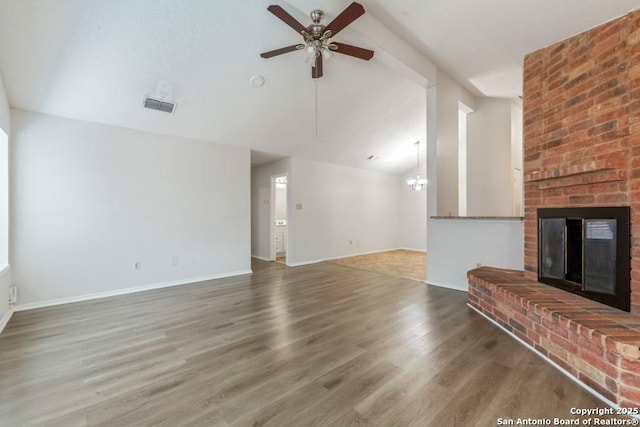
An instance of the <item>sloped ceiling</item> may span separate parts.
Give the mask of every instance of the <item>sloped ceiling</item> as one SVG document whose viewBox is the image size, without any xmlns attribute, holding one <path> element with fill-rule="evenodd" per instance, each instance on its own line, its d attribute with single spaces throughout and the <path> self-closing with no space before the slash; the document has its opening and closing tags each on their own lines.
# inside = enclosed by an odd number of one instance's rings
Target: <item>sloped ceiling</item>
<svg viewBox="0 0 640 427">
<path fill-rule="evenodd" d="M 295 156 L 401 174 L 415 165 L 415 140 L 424 140 L 426 131 L 426 101 L 425 88 L 381 60 L 386 52 L 379 52 L 368 62 L 337 54 L 326 64 L 324 78 L 312 81 L 304 52 L 294 52 L 267 60 L 260 58 L 258 53 L 299 42 L 299 36 L 265 9 L 273 1 L 251 0 L 0 0 L 0 67 L 12 106 L 37 112 L 249 148 L 273 156 Z M 436 61 L 477 94 L 508 97 L 519 95 L 523 54 L 640 7 L 640 0 L 536 0 L 524 1 L 502 0 L 472 1 L 362 0 L 370 18 L 394 32 L 419 53 Z M 325 9 L 327 23 L 350 2 L 348 1 L 293 1 L 280 3 L 305 25 L 310 22 L 305 15 L 314 7 Z M 376 50 L 375 35 L 347 29 L 335 39 Z M 141 108 L 146 94 L 178 103 L 173 116 Z M 266 79 L 264 87 L 254 88 L 248 80 L 257 73 Z M 365 160 L 371 153 L 379 159 L 372 161 Z"/>
</svg>

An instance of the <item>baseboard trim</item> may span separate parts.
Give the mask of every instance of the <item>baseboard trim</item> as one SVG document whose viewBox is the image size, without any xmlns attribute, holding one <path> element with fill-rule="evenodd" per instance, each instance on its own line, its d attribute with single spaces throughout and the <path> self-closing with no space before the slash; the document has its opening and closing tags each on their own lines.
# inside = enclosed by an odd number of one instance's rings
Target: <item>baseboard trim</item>
<svg viewBox="0 0 640 427">
<path fill-rule="evenodd" d="M 528 349 L 533 352 L 555 368 L 572 381 L 607 405 L 614 408 L 618 408 L 619 406 L 600 394 L 595 390 L 590 388 L 585 384 L 581 382 L 566 370 L 549 358 L 521 339 L 494 320 L 474 307 L 467 303 L 467 306 L 475 312 L 496 326 L 508 335 L 513 338 Z"/>
<path fill-rule="evenodd" d="M 338 256 L 312 260 L 298 262 L 292 263 L 286 263 L 290 267 L 295 267 L 313 264 L 335 260 L 340 259 L 373 254 L 392 251 L 401 249 L 405 248 L 391 248 L 387 249 L 377 250 L 375 251 L 361 252 L 353 254 L 347 254 Z M 425 253 L 426 255 L 426 251 L 419 251 Z M 412 250 L 411 248 L 406 250 Z"/>
<path fill-rule="evenodd" d="M 465 292 L 468 292 L 468 285 L 463 287 L 456 286 L 454 285 L 436 282 L 433 281 L 428 279 L 424 281 L 428 285 L 432 285 L 438 287 L 454 290 Z"/>
<path fill-rule="evenodd" d="M 0 320 L 0 333 L 1 335 L 10 320 L 13 314 L 14 310 L 10 308 L 3 316 Z"/>
<path fill-rule="evenodd" d="M 4 276 L 6 274 L 10 272 L 10 265 L 8 264 L 4 264 L 0 266 L 0 278 Z"/>
<path fill-rule="evenodd" d="M 243 270 L 233 272 L 204 276 L 182 279 L 178 280 L 121 289 L 110 291 L 63 298 L 33 303 L 21 304 L 15 306 L 14 311 L 23 311 L 71 303 L 104 298 L 164 288 L 168 287 L 185 285 L 199 282 L 212 280 L 243 275 L 252 274 L 252 270 Z"/>
<path fill-rule="evenodd" d="M 287 262 L 286 266 L 291 267 L 296 267 L 314 264 L 320 263 L 326 261 L 326 259 L 316 259 L 318 260 L 313 260 L 297 262 Z"/>
<path fill-rule="evenodd" d="M 376 254 L 379 253 L 388 252 L 401 249 L 403 249 L 402 248 L 395 248 L 391 248 L 379 250 L 365 252 L 361 252 L 353 254 L 347 254 L 340 256 L 326 258 L 321 261 L 330 261 L 338 259 L 348 258 L 366 255 Z"/>
<path fill-rule="evenodd" d="M 251 255 L 251 258 L 253 258 L 264 261 L 269 262 L 275 261 L 264 257 L 263 257 L 255 255 Z"/>
</svg>

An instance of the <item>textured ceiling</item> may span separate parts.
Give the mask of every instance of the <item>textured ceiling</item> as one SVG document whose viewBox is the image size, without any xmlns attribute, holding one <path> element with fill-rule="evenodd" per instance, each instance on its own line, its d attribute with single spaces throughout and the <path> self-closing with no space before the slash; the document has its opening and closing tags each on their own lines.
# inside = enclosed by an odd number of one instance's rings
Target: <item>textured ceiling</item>
<svg viewBox="0 0 640 427">
<path fill-rule="evenodd" d="M 382 21 L 477 95 L 512 98 L 522 94 L 522 62 L 524 55 L 554 43 L 620 16 L 640 7 L 640 0 L 485 0 L 481 1 L 465 0 L 368 0 L 366 4 L 368 11 Z"/>
<path fill-rule="evenodd" d="M 325 77 L 312 81 L 304 52 L 294 52 L 267 60 L 258 57 L 261 52 L 297 43 L 300 39 L 295 32 L 265 10 L 272 1 L 252 0 L 0 0 L 0 66 L 12 106 L 37 112 L 250 148 L 269 155 L 263 159 L 289 155 L 401 174 L 412 167 L 415 161 L 414 141 L 426 138 L 426 99 L 424 87 L 400 73 L 383 60 L 387 53 L 377 50 L 375 58 L 368 62 L 337 54 L 325 66 Z M 474 1 L 362 0 L 369 17 L 404 39 L 417 52 L 437 62 L 478 94 L 511 97 L 520 94 L 522 55 L 639 7 L 640 0 L 500 0 Z M 295 7 L 324 8 L 329 23 L 350 1 L 290 1 L 280 3 L 305 25 L 309 23 L 306 12 Z M 346 29 L 335 40 L 378 50 L 375 34 L 360 33 L 357 29 Z M 141 108 L 145 94 L 177 102 L 176 114 L 169 115 Z M 256 89 L 248 81 L 253 74 L 263 74 L 267 83 Z M 373 161 L 364 160 L 372 153 L 379 158 Z"/>
</svg>

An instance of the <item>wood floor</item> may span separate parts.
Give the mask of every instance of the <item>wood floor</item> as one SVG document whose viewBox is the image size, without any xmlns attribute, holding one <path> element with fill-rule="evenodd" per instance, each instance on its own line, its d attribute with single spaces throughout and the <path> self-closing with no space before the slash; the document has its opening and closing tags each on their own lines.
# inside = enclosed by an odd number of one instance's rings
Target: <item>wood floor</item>
<svg viewBox="0 0 640 427">
<path fill-rule="evenodd" d="M 15 313 L 0 340 L 0 424 L 4 426 L 343 426 L 494 426 L 498 417 L 570 417 L 569 408 L 596 408 L 604 405 L 484 319 L 466 307 L 466 294 L 409 280 L 328 263 L 293 268 L 256 260 L 250 275 L 93 301 Z"/>
<path fill-rule="evenodd" d="M 402 249 L 388 251 L 342 258 L 330 261 L 332 263 L 360 269 L 370 271 L 417 280 L 424 282 L 426 278 L 427 260 L 426 252 Z"/>
</svg>

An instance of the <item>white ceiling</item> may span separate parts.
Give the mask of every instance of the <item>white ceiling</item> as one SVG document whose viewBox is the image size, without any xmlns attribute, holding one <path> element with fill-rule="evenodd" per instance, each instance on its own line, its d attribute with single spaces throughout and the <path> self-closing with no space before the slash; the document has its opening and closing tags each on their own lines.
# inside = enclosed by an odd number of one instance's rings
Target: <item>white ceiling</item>
<svg viewBox="0 0 640 427">
<path fill-rule="evenodd" d="M 250 148 L 259 151 L 256 161 L 290 155 L 400 174 L 415 166 L 415 140 L 425 140 L 426 90 L 381 59 L 395 52 L 379 52 L 368 62 L 337 54 L 325 66 L 325 77 L 312 81 L 304 52 L 295 52 L 265 60 L 258 53 L 300 42 L 299 36 L 265 9 L 274 0 L 0 0 L 0 70 L 4 77 L 11 105 L 31 111 Z M 521 93 L 522 55 L 640 7 L 640 0 L 394 0 L 361 0 L 370 18 L 393 31 L 413 47 L 414 51 L 436 62 L 478 95 L 514 97 Z M 288 1 L 279 3 L 306 26 L 309 22 L 306 12 L 293 7 L 300 5 L 325 9 L 325 24 L 351 2 L 340 0 L 314 1 Z M 141 108 L 145 94 L 177 102 L 176 114 L 169 115 Z M 347 28 L 335 40 L 374 49 L 375 36 Z M 250 85 L 249 78 L 256 73 L 265 76 L 266 84 L 259 89 Z M 379 159 L 365 160 L 372 153 Z"/>
</svg>

